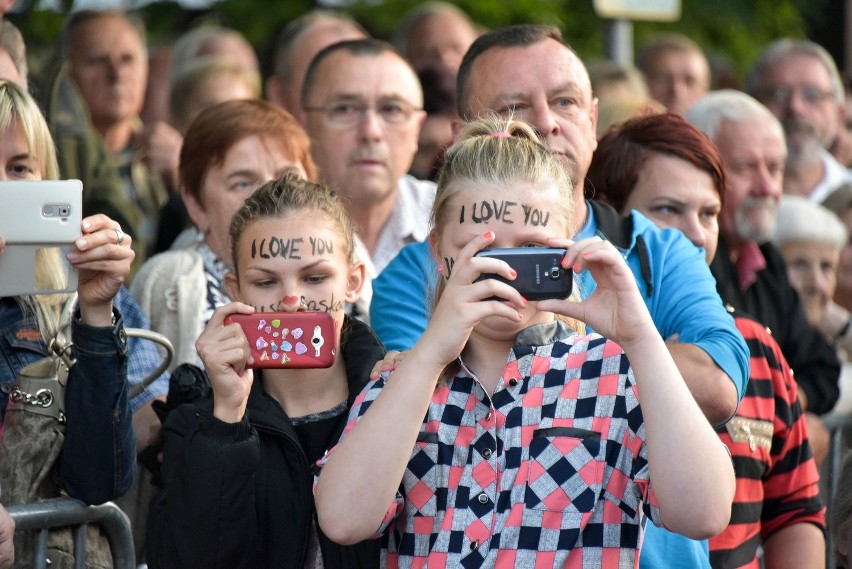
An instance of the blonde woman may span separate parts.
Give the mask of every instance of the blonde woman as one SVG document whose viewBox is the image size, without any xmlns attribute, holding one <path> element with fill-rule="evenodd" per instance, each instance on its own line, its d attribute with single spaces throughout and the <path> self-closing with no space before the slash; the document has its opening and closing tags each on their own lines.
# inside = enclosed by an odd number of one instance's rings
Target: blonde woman
<svg viewBox="0 0 852 569">
<path fill-rule="evenodd" d="M 71 332 L 76 362 L 70 373 L 66 393 L 67 425 L 63 449 L 54 467 L 56 480 L 67 494 L 88 503 L 101 503 L 117 497 L 126 491 L 132 480 L 135 464 L 135 442 L 127 393 L 127 345 L 121 314 L 113 307 L 113 301 L 129 271 L 134 254 L 130 247 L 132 239 L 109 217 L 98 214 L 83 219 L 80 237 L 64 259 L 55 250 L 42 252 L 37 259 L 37 285 L 44 289 L 61 288 L 65 261 L 79 270 L 78 301 L 72 317 Z M 19 86 L 4 80 L 0 82 L 0 180 L 31 180 L 54 179 L 58 177 L 55 149 L 46 123 L 33 99 Z M 4 411 L 8 389 L 20 369 L 46 355 L 46 342 L 54 336 L 62 308 L 68 295 L 35 295 L 0 299 L 0 349 L 0 384 L 4 387 L 0 402 Z M 6 246 L 0 234 L 0 255 Z M 4 505 L 11 505 L 6 497 L 1 496 Z"/>
</svg>

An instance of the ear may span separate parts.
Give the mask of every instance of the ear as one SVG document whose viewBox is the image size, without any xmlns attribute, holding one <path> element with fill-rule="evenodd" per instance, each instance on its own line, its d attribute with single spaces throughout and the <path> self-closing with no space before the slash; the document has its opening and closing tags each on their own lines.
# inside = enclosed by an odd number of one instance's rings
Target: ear
<svg viewBox="0 0 852 569">
<path fill-rule="evenodd" d="M 347 281 L 347 288 L 345 298 L 345 302 L 351 304 L 355 303 L 359 298 L 366 279 L 366 268 L 364 262 L 356 262 L 350 267 L 349 274 Z"/>
<path fill-rule="evenodd" d="M 225 274 L 225 286 L 231 300 L 242 302 L 242 297 L 240 292 L 239 279 L 237 275 L 234 272 L 228 271 Z"/>
<path fill-rule="evenodd" d="M 597 135 L 596 137 L 599 109 L 599 101 L 597 97 L 592 97 L 590 106 L 589 113 L 591 124 L 591 135 L 594 142 L 593 150 L 597 148 Z"/>
<path fill-rule="evenodd" d="M 265 81 L 265 94 L 268 101 L 282 108 L 286 108 L 285 103 L 284 89 L 282 81 L 280 77 L 273 74 Z"/>
<path fill-rule="evenodd" d="M 189 216 L 195 226 L 202 234 L 206 234 L 209 229 L 209 223 L 208 216 L 203 206 L 196 198 L 196 197 L 186 190 L 185 186 L 181 185 L 181 197 L 186 207 Z"/>
</svg>

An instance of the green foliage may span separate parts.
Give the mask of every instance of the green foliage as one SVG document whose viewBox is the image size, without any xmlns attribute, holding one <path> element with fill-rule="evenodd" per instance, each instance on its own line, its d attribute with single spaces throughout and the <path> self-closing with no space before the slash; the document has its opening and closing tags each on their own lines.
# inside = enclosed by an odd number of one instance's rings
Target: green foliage
<svg viewBox="0 0 852 569">
<path fill-rule="evenodd" d="M 635 44 L 639 46 L 652 35 L 660 31 L 678 31 L 695 39 L 708 53 L 725 55 L 730 59 L 737 73 L 743 73 L 759 50 L 772 40 L 782 36 L 805 37 L 807 29 L 824 29 L 828 0 L 682 0 L 682 19 L 672 23 L 635 22 L 634 27 Z M 143 6 L 141 13 L 149 27 L 149 36 L 152 43 L 173 37 L 200 20 L 215 22 L 242 31 L 257 50 L 263 62 L 267 59 L 276 33 L 285 23 L 315 6 L 313 0 L 221 0 L 206 11 L 186 13 L 175 2 L 163 1 Z M 605 53 L 604 22 L 594 13 L 592 0 L 454 0 L 474 20 L 487 29 L 515 23 L 547 23 L 559 26 L 570 43 L 585 58 L 601 57 Z M 417 0 L 353 0 L 347 8 L 371 33 L 380 38 L 390 39 L 397 24 L 404 13 L 421 2 Z M 10 18 L 21 27 L 36 60 L 39 53 L 50 48 L 58 35 L 63 17 L 62 13 L 40 10 L 33 1 L 23 14 Z M 62 0 L 66 12 L 71 0 Z"/>
</svg>

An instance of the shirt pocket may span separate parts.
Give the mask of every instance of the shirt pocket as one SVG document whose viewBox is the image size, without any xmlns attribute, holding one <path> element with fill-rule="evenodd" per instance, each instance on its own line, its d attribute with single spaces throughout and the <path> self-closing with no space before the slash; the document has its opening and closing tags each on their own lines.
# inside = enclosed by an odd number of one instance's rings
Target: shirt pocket
<svg viewBox="0 0 852 569">
<path fill-rule="evenodd" d="M 439 467 L 438 463 L 439 451 L 439 443 L 438 434 L 434 432 L 420 432 L 418 436 L 402 481 L 403 492 L 405 497 L 405 512 L 408 517 L 417 516 L 428 516 L 432 517 L 437 515 L 437 506 L 436 491 L 439 480 Z"/>
<path fill-rule="evenodd" d="M 556 511 L 565 513 L 576 512 L 583 514 L 593 511 L 600 495 L 602 483 L 603 465 L 599 459 L 601 443 L 600 434 L 594 431 L 570 427 L 553 427 L 535 430 L 529 449 L 527 484 L 525 490 L 525 506 L 533 510 Z"/>
<path fill-rule="evenodd" d="M 26 366 L 46 356 L 46 349 L 45 344 L 33 318 L 26 318 L 9 326 L 3 333 L 3 337 L 1 342 L 3 358 L 2 370 L 0 370 L 0 380 L 5 386 L 13 383 L 17 373 Z"/>
</svg>

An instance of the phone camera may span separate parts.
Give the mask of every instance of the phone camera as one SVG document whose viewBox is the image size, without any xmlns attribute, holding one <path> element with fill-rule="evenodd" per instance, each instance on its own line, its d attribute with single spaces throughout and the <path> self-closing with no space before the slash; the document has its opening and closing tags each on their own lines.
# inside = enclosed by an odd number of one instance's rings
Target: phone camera
<svg viewBox="0 0 852 569">
<path fill-rule="evenodd" d="M 549 277 L 553 280 L 558 280 L 560 277 L 560 270 L 558 267 L 554 267 L 550 269 L 549 273 Z"/>
</svg>

